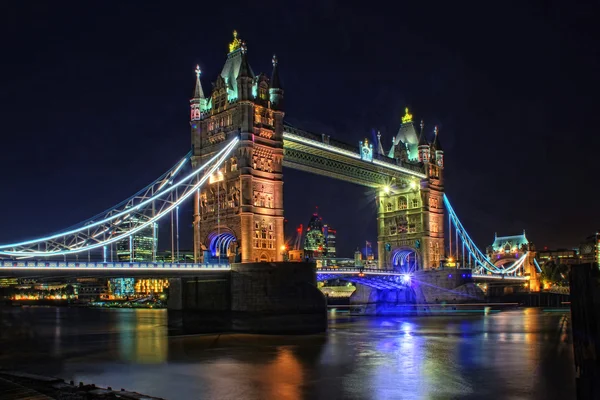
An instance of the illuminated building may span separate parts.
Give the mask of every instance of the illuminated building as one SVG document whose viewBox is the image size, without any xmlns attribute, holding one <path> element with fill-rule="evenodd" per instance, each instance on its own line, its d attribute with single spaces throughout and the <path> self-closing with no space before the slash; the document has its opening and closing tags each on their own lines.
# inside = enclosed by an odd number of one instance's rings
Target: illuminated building
<svg viewBox="0 0 600 400">
<path fill-rule="evenodd" d="M 596 233 L 596 234 L 589 236 L 581 243 L 580 248 L 580 263 L 596 263 L 600 268 L 600 233 Z"/>
<path fill-rule="evenodd" d="M 235 31 L 233 40 L 229 45 L 225 63 L 221 71 L 215 78 L 210 95 L 205 97 L 202 87 L 200 69 L 196 68 L 195 90 L 190 103 L 190 120 L 193 154 L 191 161 L 194 168 L 202 165 L 222 149 L 224 144 L 237 137 L 241 138 L 236 151 L 196 194 L 194 204 L 194 259 L 199 262 L 206 261 L 205 257 L 252 262 L 282 261 L 285 255 L 280 249 L 284 245 L 283 186 L 283 141 L 284 93 L 279 76 L 278 60 L 274 55 L 271 60 L 273 67 L 270 78 L 265 74 L 256 75 L 249 64 L 248 47 Z"/>
<path fill-rule="evenodd" d="M 166 288 L 170 285 L 168 279 L 137 279 L 135 283 L 135 293 L 145 295 L 152 294 L 156 294 L 163 293 Z"/>
<path fill-rule="evenodd" d="M 166 262 L 168 263 L 173 261 L 183 263 L 194 263 L 194 254 L 193 250 L 179 250 L 179 257 L 177 257 L 177 251 L 174 258 L 170 249 L 157 253 L 156 258 L 156 262 Z"/>
<path fill-rule="evenodd" d="M 492 245 L 488 249 L 488 254 L 497 254 L 522 253 L 528 251 L 530 247 L 530 243 L 525 234 L 524 230 L 522 235 L 504 236 L 499 236 L 495 235 L 495 239 Z"/>
<path fill-rule="evenodd" d="M 152 261 L 155 259 L 158 233 L 158 224 L 152 224 L 128 238 L 116 243 L 117 260 L 122 261 L 131 261 L 131 254 L 133 254 L 133 261 Z M 123 225 L 132 224 L 136 224 L 140 221 L 133 220 L 122 223 Z"/>
<path fill-rule="evenodd" d="M 413 115 L 406 108 L 398 132 L 392 140 L 390 151 L 384 152 L 382 143 L 378 144 L 379 157 L 394 159 L 397 164 L 409 167 L 418 164 L 422 165 L 426 173 L 426 178 L 420 180 L 409 178 L 394 179 L 380 188 L 377 198 L 378 208 L 378 232 L 377 255 L 379 268 L 394 268 L 409 271 L 437 267 L 444 256 L 444 221 L 443 186 L 444 152 L 441 145 L 437 126 L 433 130 L 433 140 L 429 141 L 422 121 L 418 132 L 413 122 Z M 382 142 L 379 134 L 377 139 Z"/>
<path fill-rule="evenodd" d="M 325 246 L 325 252 L 327 257 L 336 257 L 336 230 L 332 229 L 329 225 L 325 224 L 323 227 L 323 231 Z"/>
<path fill-rule="evenodd" d="M 131 296 L 135 294 L 135 290 L 134 286 L 135 280 L 134 278 L 111 278 L 108 282 L 109 289 L 109 293 L 113 296 L 117 298 L 123 298 Z"/>
<path fill-rule="evenodd" d="M 545 249 L 537 252 L 537 258 L 542 265 L 545 262 L 552 261 L 557 264 L 563 264 L 570 265 L 579 263 L 579 257 L 576 249 L 557 249 L 551 250 Z"/>
<path fill-rule="evenodd" d="M 18 284 L 18 280 L 15 278 L 0 278 L 0 287 L 5 287 L 14 286 Z"/>
<path fill-rule="evenodd" d="M 108 284 L 108 280 L 100 278 L 76 278 L 77 285 L 77 289 L 79 300 L 87 300 L 89 301 L 99 299 L 106 299 L 109 297 Z"/>
<path fill-rule="evenodd" d="M 325 237 L 323 233 L 323 226 L 322 219 L 316 211 L 312 216 L 307 226 L 304 244 L 304 252 L 307 257 L 319 257 L 324 255 L 326 246 L 325 241 Z"/>
</svg>

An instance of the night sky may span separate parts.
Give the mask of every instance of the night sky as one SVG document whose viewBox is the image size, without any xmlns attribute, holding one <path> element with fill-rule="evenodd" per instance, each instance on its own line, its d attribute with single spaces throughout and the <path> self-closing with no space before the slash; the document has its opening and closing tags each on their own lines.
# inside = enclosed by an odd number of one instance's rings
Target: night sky
<svg viewBox="0 0 600 400">
<path fill-rule="evenodd" d="M 86 2 L 10 1 L 0 4 L 1 61 L 0 66 L 0 107 L 1 129 L 0 244 L 61 230 L 119 202 L 155 179 L 190 149 L 189 102 L 195 81 L 194 68 L 200 63 L 206 95 L 224 63 L 233 28 L 247 42 L 249 59 L 255 73 L 271 71 L 271 55 L 277 53 L 286 101 L 286 122 L 355 144 L 374 130 L 381 131 L 387 151 L 407 105 L 417 121 L 424 119 L 427 133 L 437 124 L 445 153 L 446 192 L 463 223 L 480 248 L 490 244 L 495 235 L 521 234 L 523 228 L 538 247 L 571 247 L 600 227 L 596 173 L 600 146 L 598 112 L 600 86 L 599 3 L 571 1 L 433 2 L 421 1 L 380 3 L 362 2 L 360 8 L 341 1 L 190 2 Z M 367 240 L 376 242 L 374 194 L 364 187 L 285 169 L 285 211 L 290 233 L 300 223 L 306 225 L 316 205 L 327 223 L 338 230 L 338 253 L 348 256 Z M 191 248 L 191 212 L 188 206 L 182 214 L 182 248 Z"/>
</svg>

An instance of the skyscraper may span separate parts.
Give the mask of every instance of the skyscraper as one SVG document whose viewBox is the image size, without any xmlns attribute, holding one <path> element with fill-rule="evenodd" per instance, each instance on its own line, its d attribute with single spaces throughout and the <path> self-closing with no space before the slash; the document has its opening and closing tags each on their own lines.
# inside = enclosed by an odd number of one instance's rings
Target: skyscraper
<svg viewBox="0 0 600 400">
<path fill-rule="evenodd" d="M 305 255 L 309 257 L 318 257 L 322 256 L 325 250 L 325 240 L 323 232 L 323 226 L 322 219 L 316 211 L 312 216 L 307 226 L 305 240 L 304 245 Z"/>
<path fill-rule="evenodd" d="M 332 229 L 328 224 L 323 225 L 323 230 L 325 245 L 326 257 L 336 257 L 336 230 Z"/>
<path fill-rule="evenodd" d="M 149 226 L 139 231 L 130 237 L 116 243 L 117 260 L 121 261 L 154 261 L 156 253 L 157 244 L 158 224 L 152 224 Z M 125 223 L 133 224 L 137 221 L 130 221 Z"/>
</svg>

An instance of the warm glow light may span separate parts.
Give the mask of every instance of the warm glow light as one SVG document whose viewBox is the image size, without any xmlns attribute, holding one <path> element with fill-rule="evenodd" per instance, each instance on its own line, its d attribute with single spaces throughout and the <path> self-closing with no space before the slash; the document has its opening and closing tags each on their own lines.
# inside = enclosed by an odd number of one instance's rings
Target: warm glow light
<svg viewBox="0 0 600 400">
<path fill-rule="evenodd" d="M 384 192 L 387 194 L 391 193 L 390 192 L 390 186 L 388 185 L 387 184 L 384 188 Z"/>
<path fill-rule="evenodd" d="M 282 245 L 280 249 L 282 250 L 280 251 L 285 251 L 286 250 L 286 246 L 284 245 Z"/>
</svg>

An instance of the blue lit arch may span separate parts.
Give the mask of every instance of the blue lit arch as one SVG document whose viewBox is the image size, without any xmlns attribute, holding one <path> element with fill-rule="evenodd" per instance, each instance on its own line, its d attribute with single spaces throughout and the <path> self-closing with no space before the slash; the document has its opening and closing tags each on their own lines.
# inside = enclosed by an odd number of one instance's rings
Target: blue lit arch
<svg viewBox="0 0 600 400">
<path fill-rule="evenodd" d="M 390 255 L 390 261 L 391 267 L 397 270 L 402 272 L 411 273 L 416 271 L 420 269 L 420 265 L 419 254 L 416 249 L 408 247 L 401 247 L 393 250 Z"/>
<path fill-rule="evenodd" d="M 216 257 L 227 257 L 232 254 L 230 254 L 230 245 L 234 242 L 238 242 L 235 235 L 232 231 L 228 230 L 215 231 L 211 232 L 208 236 L 207 241 L 207 246 L 210 252 L 211 256 Z"/>
</svg>

